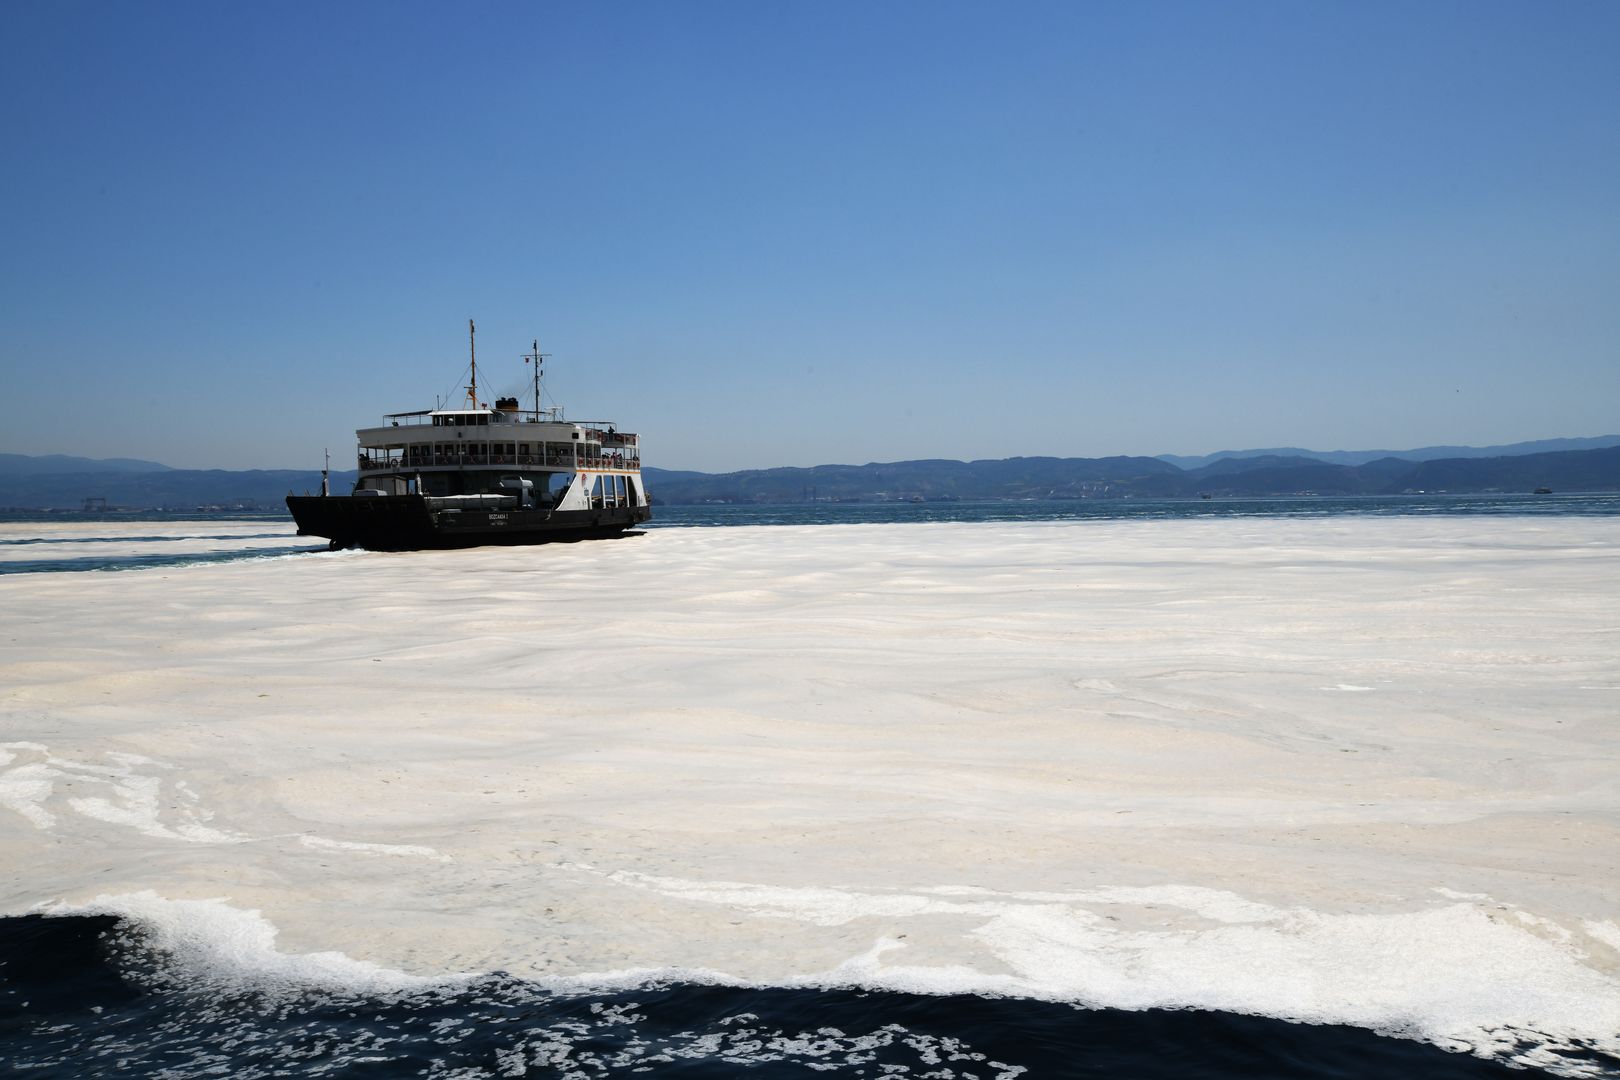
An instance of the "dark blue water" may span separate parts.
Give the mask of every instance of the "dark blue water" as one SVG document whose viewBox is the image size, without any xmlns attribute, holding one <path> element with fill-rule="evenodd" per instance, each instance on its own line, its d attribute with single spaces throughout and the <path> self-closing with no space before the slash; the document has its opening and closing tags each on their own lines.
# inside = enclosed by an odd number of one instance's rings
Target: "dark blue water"
<svg viewBox="0 0 1620 1080">
<path fill-rule="evenodd" d="M 299 537 L 293 531 L 289 514 L 279 513 L 189 515 L 161 511 L 88 514 L 71 512 L 24 511 L 0 513 L 0 524 L 34 526 L 33 530 L 12 528 L 0 534 L 0 575 L 46 572 L 109 571 L 226 562 L 325 551 L 328 544 L 320 538 Z M 180 526 L 163 531 L 142 527 L 159 524 Z M 196 550 L 200 544 L 215 546 L 218 550 Z"/>
<path fill-rule="evenodd" d="M 111 571 L 205 564 L 271 558 L 293 554 L 327 552 L 324 540 L 319 547 L 313 547 L 300 537 L 298 542 L 270 548 L 257 547 L 250 551 L 227 551 L 181 554 L 173 554 L 155 550 L 149 554 L 89 555 L 73 558 L 21 559 L 0 562 L 0 575 L 44 572 Z M 154 548 L 162 549 L 162 543 L 153 541 Z M 118 538 L 118 542 L 123 542 L 128 538 Z M 101 543 L 112 542 L 102 538 Z"/>
<path fill-rule="evenodd" d="M 1531 1078 L 1550 1075 L 1344 1026 L 1316 1026 L 1210 1012 L 1094 1010 L 1022 999 L 806 989 L 758 989 L 686 984 L 655 985 L 608 993 L 563 993 L 495 974 L 457 986 L 379 997 L 280 988 L 200 985 L 172 978 L 138 931 L 110 916 L 34 917 L 0 918 L 0 1075 L 43 1078 L 116 1077 L 555 1077 L 806 1078 L 824 1075 L 972 1080 L 976 1078 L 1101 1077 L 1141 1080 L 1283 1078 Z M 1569 1061 L 1612 1073 L 1620 1063 L 1587 1053 Z"/>
<path fill-rule="evenodd" d="M 653 526 L 783 525 L 926 522 L 1154 520 L 1249 517 L 1422 516 L 1576 515 L 1585 516 L 1620 516 L 1620 494 L 1598 493 L 1570 495 L 1442 495 L 1339 497 L 1297 496 L 1243 499 L 1123 499 L 937 502 L 911 503 L 827 503 L 784 505 L 727 505 L 655 507 Z"/>
<path fill-rule="evenodd" d="M 764 505 L 657 506 L 647 528 L 943 522 L 1033 522 L 1231 518 L 1410 517 L 1620 516 L 1620 494 L 1550 495 L 1512 495 L 1336 497 L 1286 497 L 1255 499 L 976 501 L 912 503 L 831 503 Z M 325 553 L 325 540 L 294 535 L 287 514 L 210 514 L 204 519 L 166 512 L 93 514 L 36 512 L 0 514 L 0 523 L 36 524 L 40 532 L 0 538 L 0 574 L 73 571 L 115 571 Z M 27 558 L 28 546 L 73 544 L 73 553 Z M 181 533 L 142 533 L 139 524 L 161 522 L 196 526 Z M 217 541 L 221 550 L 204 552 L 178 550 L 183 542 L 194 549 L 196 541 Z M 221 532 L 223 526 L 250 523 L 264 527 L 235 534 Z M 114 543 L 149 548 L 140 552 L 98 550 Z M 83 531 L 84 524 L 105 524 L 105 533 Z M 262 543 L 283 535 L 285 544 Z M 74 522 L 71 535 L 60 527 Z"/>
</svg>

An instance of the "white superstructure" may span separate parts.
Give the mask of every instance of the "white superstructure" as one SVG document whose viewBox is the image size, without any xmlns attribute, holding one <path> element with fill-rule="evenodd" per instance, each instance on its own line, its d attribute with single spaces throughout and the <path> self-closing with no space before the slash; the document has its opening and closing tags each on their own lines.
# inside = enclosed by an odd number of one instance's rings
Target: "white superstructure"
<svg viewBox="0 0 1620 1080">
<path fill-rule="evenodd" d="M 440 409 L 386 415 L 387 425 L 357 430 L 359 475 L 354 494 L 398 495 L 416 493 L 437 499 L 476 496 L 511 497 L 514 504 L 563 510 L 648 505 L 641 474 L 639 438 L 604 422 L 568 422 L 537 410 L 520 411 L 516 398 L 503 398 L 493 407 Z"/>
</svg>

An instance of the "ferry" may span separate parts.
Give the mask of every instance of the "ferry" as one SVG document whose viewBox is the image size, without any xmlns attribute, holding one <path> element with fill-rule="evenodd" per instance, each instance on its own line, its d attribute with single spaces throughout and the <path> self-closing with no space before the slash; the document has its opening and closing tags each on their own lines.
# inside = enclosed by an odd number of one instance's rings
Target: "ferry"
<svg viewBox="0 0 1620 1080">
<path fill-rule="evenodd" d="M 525 544 L 617 537 L 651 517 L 650 502 L 641 471 L 639 437 L 605 421 L 568 421 L 560 407 L 541 408 L 542 359 L 537 340 L 525 361 L 533 365 L 534 408 L 524 410 L 516 397 L 499 397 L 492 408 L 479 400 L 474 325 L 469 319 L 470 381 L 461 407 L 386 414 L 382 426 L 357 429 L 359 475 L 350 495 L 330 495 L 328 473 L 323 473 L 322 494 L 286 497 L 299 534 L 327 538 L 331 547 L 391 551 Z"/>
</svg>

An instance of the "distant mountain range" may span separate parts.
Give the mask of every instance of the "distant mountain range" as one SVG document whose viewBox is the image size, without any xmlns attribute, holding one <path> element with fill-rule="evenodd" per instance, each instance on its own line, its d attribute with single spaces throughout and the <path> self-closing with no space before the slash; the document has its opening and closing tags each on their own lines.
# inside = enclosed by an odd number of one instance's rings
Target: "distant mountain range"
<svg viewBox="0 0 1620 1080">
<path fill-rule="evenodd" d="M 75 474 L 89 472 L 112 473 L 138 473 L 170 471 L 170 467 L 156 462 L 125 458 L 95 459 L 62 455 L 33 456 L 10 453 L 0 453 L 0 477 L 29 475 Z"/>
<path fill-rule="evenodd" d="M 1053 499 L 1145 497 L 1253 497 L 1296 494 L 1341 495 L 1385 495 L 1418 492 L 1451 492 L 1620 491 L 1620 445 L 1601 449 L 1420 461 L 1386 457 L 1358 465 L 1341 465 L 1301 456 L 1228 457 L 1189 471 L 1157 458 L 1125 457 L 1098 459 L 1022 458 L 967 462 L 931 460 L 847 466 L 759 470 L 716 475 L 645 470 L 654 500 L 666 503 L 786 503 L 808 501 L 899 501 L 967 499 Z"/>
<path fill-rule="evenodd" d="M 1228 451 L 1200 457 L 1016 458 L 974 461 L 932 460 L 755 470 L 718 474 L 648 468 L 645 472 L 654 501 L 662 504 L 848 502 L 978 499 L 1241 497 L 1294 494 L 1365 495 L 1436 492 L 1620 491 L 1620 435 L 1593 438 L 1545 440 L 1489 448 L 1435 447 L 1400 452 L 1273 450 Z M 319 491 L 319 470 L 183 470 L 140 460 L 0 454 L 0 508 L 81 509 L 94 499 L 111 507 L 189 509 L 205 507 L 281 510 L 286 493 Z M 357 475 L 351 471 L 331 474 L 331 491 L 346 494 Z"/>
<path fill-rule="evenodd" d="M 1297 448 L 1279 448 L 1224 451 L 1200 456 L 1156 455 L 1157 459 L 1187 470 L 1197 469 L 1224 459 L 1261 457 L 1308 458 L 1333 464 L 1356 466 L 1387 458 L 1396 458 L 1409 461 L 1423 461 L 1460 458 L 1484 458 L 1579 450 L 1602 449 L 1620 445 L 1620 434 L 1587 438 L 1548 439 L 1485 447 L 1433 446 L 1403 451 L 1381 450 L 1355 451 L 1314 451 Z"/>
<path fill-rule="evenodd" d="M 290 493 L 319 493 L 321 482 L 320 470 L 179 470 L 157 465 L 158 471 L 115 471 L 107 468 L 51 473 L 10 471 L 9 460 L 18 455 L 0 455 L 0 509 L 84 509 L 90 500 L 103 500 L 107 508 L 188 510 L 203 508 L 285 511 L 284 497 Z M 355 483 L 356 472 L 331 473 L 331 491 L 346 494 Z"/>
</svg>

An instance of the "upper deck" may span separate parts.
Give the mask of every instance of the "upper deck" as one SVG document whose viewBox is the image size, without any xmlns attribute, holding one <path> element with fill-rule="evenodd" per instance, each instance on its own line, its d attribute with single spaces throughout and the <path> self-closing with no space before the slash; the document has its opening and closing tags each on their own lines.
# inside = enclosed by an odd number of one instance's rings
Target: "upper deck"
<svg viewBox="0 0 1620 1080">
<path fill-rule="evenodd" d="M 516 399 L 500 399 L 495 407 L 441 409 L 385 414 L 386 426 L 357 429 L 359 470 L 365 473 L 499 466 L 574 472 L 581 469 L 640 471 L 638 435 L 619 431 L 608 421 L 568 421 L 557 418 L 556 409 L 542 412 L 518 410 Z"/>
</svg>

